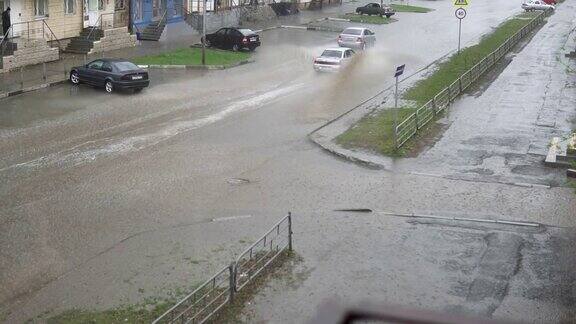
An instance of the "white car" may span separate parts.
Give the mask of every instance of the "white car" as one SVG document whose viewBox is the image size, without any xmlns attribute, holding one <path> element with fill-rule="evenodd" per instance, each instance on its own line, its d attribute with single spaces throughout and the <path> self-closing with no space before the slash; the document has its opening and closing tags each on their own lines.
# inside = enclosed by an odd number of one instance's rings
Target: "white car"
<svg viewBox="0 0 576 324">
<path fill-rule="evenodd" d="M 355 53 L 352 49 L 343 47 L 337 48 L 329 48 L 325 49 L 321 55 L 315 59 L 313 64 L 315 71 L 322 72 L 335 72 L 339 71 L 342 67 L 349 63 L 350 60 Z"/>
<path fill-rule="evenodd" d="M 552 5 L 548 4 L 541 0 L 530 0 L 523 3 L 522 4 L 521 8 L 527 11 L 542 10 L 553 10 L 556 8 Z"/>
<path fill-rule="evenodd" d="M 368 47 L 374 46 L 376 40 L 374 32 L 366 28 L 360 27 L 351 27 L 345 29 L 338 37 L 338 43 L 340 47 L 357 48 L 364 49 Z"/>
</svg>

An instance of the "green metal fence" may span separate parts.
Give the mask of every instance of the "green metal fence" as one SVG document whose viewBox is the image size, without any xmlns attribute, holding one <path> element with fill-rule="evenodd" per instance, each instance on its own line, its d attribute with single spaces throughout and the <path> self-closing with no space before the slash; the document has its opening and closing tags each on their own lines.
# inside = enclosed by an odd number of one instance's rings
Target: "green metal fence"
<svg viewBox="0 0 576 324">
<path fill-rule="evenodd" d="M 436 114 L 438 114 L 448 107 L 457 97 L 475 81 L 491 68 L 507 53 L 525 36 L 530 33 L 533 29 L 543 22 L 545 17 L 549 15 L 550 11 L 543 11 L 525 26 L 508 39 L 494 51 L 486 56 L 470 69 L 464 73 L 450 85 L 441 91 L 432 99 L 423 105 L 397 125 L 395 132 L 397 149 L 401 147 L 423 127 L 432 120 Z"/>
</svg>

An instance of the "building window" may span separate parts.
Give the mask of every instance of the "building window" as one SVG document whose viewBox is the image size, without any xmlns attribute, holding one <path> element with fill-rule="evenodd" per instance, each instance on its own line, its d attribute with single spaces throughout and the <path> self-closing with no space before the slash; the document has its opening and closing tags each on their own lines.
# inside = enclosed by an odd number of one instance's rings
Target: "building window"
<svg viewBox="0 0 576 324">
<path fill-rule="evenodd" d="M 48 0 L 34 0 L 34 4 L 35 16 L 39 17 L 48 15 Z"/>
<path fill-rule="evenodd" d="M 98 3 L 98 9 L 100 10 L 104 10 L 105 6 L 104 5 L 104 0 L 99 0 Z"/>
<path fill-rule="evenodd" d="M 64 0 L 64 10 L 65 14 L 74 14 L 75 12 L 75 8 L 76 0 Z"/>
<path fill-rule="evenodd" d="M 125 0 L 116 0 L 115 3 L 115 10 L 124 10 L 125 8 Z"/>
</svg>

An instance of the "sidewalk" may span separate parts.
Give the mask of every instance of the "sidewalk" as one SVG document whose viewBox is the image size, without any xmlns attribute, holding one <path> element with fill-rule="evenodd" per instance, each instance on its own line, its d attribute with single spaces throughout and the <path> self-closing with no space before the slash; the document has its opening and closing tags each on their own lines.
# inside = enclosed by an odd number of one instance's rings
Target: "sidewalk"
<svg viewBox="0 0 576 324">
<path fill-rule="evenodd" d="M 436 122 L 444 131 L 438 138 L 426 139 L 430 144 L 417 157 L 397 160 L 360 150 L 349 150 L 338 146 L 333 140 L 371 110 L 361 107 L 312 134 L 311 138 L 325 149 L 348 159 L 393 171 L 453 179 L 503 183 L 524 186 L 564 186 L 566 176 L 560 170 L 545 168 L 542 162 L 547 153 L 548 144 L 553 136 L 566 136 L 574 127 L 573 120 L 575 113 L 573 104 L 576 100 L 576 94 L 573 90 L 574 74 L 568 71 L 575 71 L 576 62 L 563 57 L 574 45 L 575 2 L 568 1 L 563 3 L 548 21 L 519 53 L 509 53 L 502 64 L 507 67 L 499 74 L 490 71 L 479 84 L 474 86 L 472 91 L 458 99 L 449 109 L 448 116 Z M 390 90 L 382 96 L 392 98 Z"/>
<path fill-rule="evenodd" d="M 129 58 L 146 55 L 161 53 L 172 49 L 190 45 L 199 42 L 201 36 L 184 22 L 167 25 L 164 34 L 159 42 L 144 41 L 140 41 L 138 46 L 101 53 L 86 55 L 67 53 L 60 53 L 60 60 L 46 63 L 44 68 L 43 64 L 28 66 L 21 69 L 0 74 L 0 98 L 10 95 L 33 90 L 66 81 L 71 67 L 84 64 L 89 61 L 100 57 Z"/>
</svg>

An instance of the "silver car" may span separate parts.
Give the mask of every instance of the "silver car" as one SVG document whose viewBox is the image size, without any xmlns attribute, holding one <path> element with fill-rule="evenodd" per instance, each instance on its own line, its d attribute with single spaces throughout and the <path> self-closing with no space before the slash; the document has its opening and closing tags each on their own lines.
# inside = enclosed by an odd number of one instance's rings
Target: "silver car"
<svg viewBox="0 0 576 324">
<path fill-rule="evenodd" d="M 322 54 L 318 57 L 314 59 L 313 67 L 315 71 L 320 72 L 338 72 L 345 66 L 349 63 L 355 53 L 352 49 L 340 47 L 341 48 L 328 48 L 324 50 Z"/>
<path fill-rule="evenodd" d="M 338 37 L 338 43 L 340 47 L 355 48 L 364 49 L 368 47 L 374 46 L 376 40 L 374 32 L 366 28 L 360 27 L 351 27 L 345 29 Z"/>
</svg>

